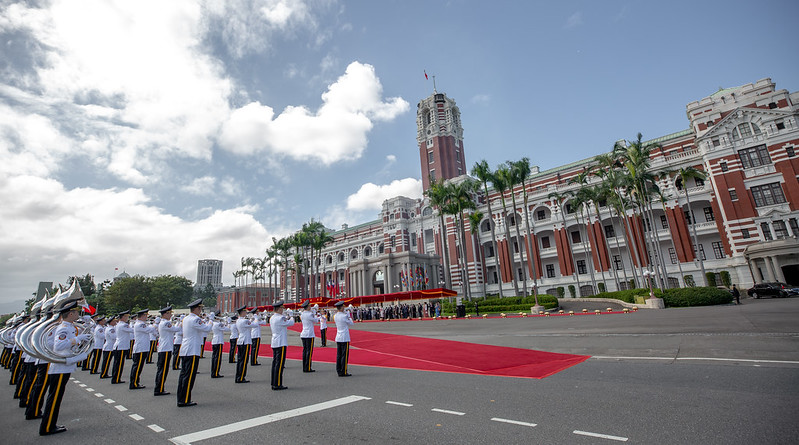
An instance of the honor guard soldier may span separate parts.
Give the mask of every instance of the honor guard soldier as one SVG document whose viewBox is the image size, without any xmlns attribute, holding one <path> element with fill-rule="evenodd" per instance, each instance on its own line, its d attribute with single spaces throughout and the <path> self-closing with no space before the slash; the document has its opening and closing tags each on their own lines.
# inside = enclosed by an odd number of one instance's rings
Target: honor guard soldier
<svg viewBox="0 0 799 445">
<path fill-rule="evenodd" d="M 237 342 L 239 335 L 238 328 L 236 324 L 238 316 L 234 316 L 229 319 L 230 338 L 229 339 L 230 346 L 229 347 L 229 358 L 228 356 L 229 363 L 236 363 L 236 350 Z"/>
<path fill-rule="evenodd" d="M 94 346 L 92 352 L 89 357 L 90 365 L 90 374 L 99 374 L 99 367 L 103 353 L 103 347 L 105 342 L 106 318 L 102 316 L 96 320 L 96 325 L 94 329 Z"/>
<path fill-rule="evenodd" d="M 250 320 L 246 318 L 246 305 L 237 309 L 238 317 L 236 324 L 239 332 L 239 336 L 237 342 L 237 362 L 235 383 L 249 383 L 246 379 L 247 365 L 250 358 L 250 352 L 252 345 L 251 334 L 253 326 Z"/>
<path fill-rule="evenodd" d="M 40 435 L 50 435 L 65 432 L 67 427 L 57 425 L 57 421 L 61 403 L 66 385 L 72 372 L 76 369 L 75 363 L 84 360 L 88 357 L 88 353 L 82 353 L 76 356 L 67 358 L 65 364 L 52 363 L 48 372 L 50 378 L 47 390 L 48 394 L 39 431 Z M 60 323 L 54 333 L 54 341 L 53 348 L 55 352 L 66 353 L 73 347 L 89 338 L 89 334 L 76 335 L 77 328 L 72 323 L 78 319 L 80 309 L 76 300 L 66 304 L 57 310 L 60 314 Z"/>
<path fill-rule="evenodd" d="M 173 340 L 173 359 L 172 370 L 180 370 L 180 349 L 183 340 L 182 321 L 184 317 L 182 314 L 177 321 L 176 326 L 180 328 L 175 333 Z"/>
<path fill-rule="evenodd" d="M 159 333 L 158 329 L 161 319 L 160 315 L 151 321 L 150 325 L 152 329 L 149 334 L 149 341 L 150 345 L 146 359 L 147 364 L 153 364 L 153 356 L 156 350 L 157 346 L 158 335 Z"/>
<path fill-rule="evenodd" d="M 327 332 L 327 321 L 326 310 L 321 312 L 317 312 L 320 328 L 321 347 L 326 347 L 327 339 L 326 330 Z M 315 311 L 318 311 L 318 305 L 315 304 L 314 307 Z"/>
<path fill-rule="evenodd" d="M 159 310 L 161 314 L 161 320 L 158 326 L 159 333 L 159 337 L 157 349 L 158 353 L 157 364 L 157 368 L 155 380 L 154 396 L 168 395 L 170 392 L 165 391 L 165 383 L 169 368 L 171 366 L 170 359 L 173 353 L 174 344 L 174 336 L 177 331 L 183 328 L 176 326 L 171 323 L 172 313 L 172 306 L 168 306 Z"/>
<path fill-rule="evenodd" d="M 116 327 L 118 320 L 116 316 L 111 316 L 108 321 L 105 331 L 105 340 L 103 346 L 103 361 L 101 367 L 100 379 L 110 378 L 109 374 L 111 359 L 113 355 L 113 348 L 116 341 Z"/>
<path fill-rule="evenodd" d="M 112 384 L 120 384 L 126 382 L 121 380 L 126 357 L 129 355 L 133 330 L 128 323 L 130 314 L 130 310 L 119 313 L 119 321 L 116 327 L 116 339 L 113 353 L 114 359 Z"/>
<path fill-rule="evenodd" d="M 337 346 L 336 371 L 339 377 L 348 377 L 352 375 L 348 371 L 348 360 L 350 339 L 349 328 L 353 323 L 350 313 L 344 310 L 344 301 L 340 301 L 335 304 L 337 311 L 334 317 L 337 331 L 335 339 Z"/>
<path fill-rule="evenodd" d="M 221 317 L 216 317 L 212 324 L 212 330 L 213 335 L 211 343 L 212 343 L 211 377 L 212 378 L 220 378 L 225 377 L 220 374 L 224 341 L 224 332 L 230 331 Z"/>
<path fill-rule="evenodd" d="M 271 378 L 271 384 L 272 390 L 282 390 L 287 388 L 283 383 L 282 377 L 284 368 L 288 343 L 287 334 L 287 327 L 294 325 L 294 318 L 290 314 L 284 315 L 283 301 L 279 301 L 274 304 L 274 313 L 269 321 L 272 334 L 271 345 L 273 352 L 273 356 Z"/>
<path fill-rule="evenodd" d="M 131 369 L 129 388 L 132 390 L 145 388 L 145 386 L 140 384 L 140 378 L 143 367 L 150 349 L 150 334 L 156 329 L 147 323 L 148 308 L 137 312 L 134 327 L 133 365 Z"/>
<path fill-rule="evenodd" d="M 94 360 L 96 344 L 96 341 L 95 341 L 87 359 L 82 362 L 81 371 L 91 371 L 91 366 Z M 87 318 L 89 318 L 95 326 L 97 326 L 97 319 L 101 318 L 100 314 L 95 314 Z M 91 329 L 93 334 L 95 329 Z"/>
<path fill-rule="evenodd" d="M 300 336 L 303 348 L 302 359 L 302 368 L 303 372 L 316 372 L 311 367 L 314 343 L 315 340 L 314 325 L 318 320 L 314 313 L 309 310 L 309 299 L 300 304 L 303 309 L 300 315 L 300 319 L 302 324 L 302 329 Z"/>
<path fill-rule="evenodd" d="M 251 334 L 252 339 L 251 358 L 251 366 L 260 366 L 260 363 L 258 361 L 258 356 L 260 348 L 261 340 L 261 326 L 265 325 L 262 321 L 258 313 L 257 307 L 256 307 L 249 311 L 252 315 L 252 324 L 253 326 Z"/>
<path fill-rule="evenodd" d="M 202 299 L 198 299 L 188 305 L 191 312 L 185 318 L 182 323 L 183 339 L 180 350 L 182 365 L 181 371 L 178 382 L 177 397 L 177 407 L 184 407 L 196 405 L 191 399 L 191 394 L 196 378 L 197 369 L 199 362 L 200 351 L 202 339 L 211 329 L 211 325 L 204 322 L 199 316 L 202 312 L 203 307 Z"/>
</svg>

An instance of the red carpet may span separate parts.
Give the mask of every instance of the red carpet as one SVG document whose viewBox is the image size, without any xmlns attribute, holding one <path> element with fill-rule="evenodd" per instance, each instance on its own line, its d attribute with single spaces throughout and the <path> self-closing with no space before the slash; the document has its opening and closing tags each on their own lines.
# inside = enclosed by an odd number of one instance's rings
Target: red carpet
<svg viewBox="0 0 799 445">
<path fill-rule="evenodd" d="M 469 343 L 363 331 L 351 329 L 350 357 L 349 364 L 354 365 L 416 370 L 527 378 L 544 378 L 587 360 L 589 356 L 554 353 L 532 350 Z M 335 363 L 336 353 L 335 334 L 335 328 L 327 328 L 328 346 L 322 349 L 317 327 L 313 360 L 317 362 Z M 265 328 L 259 353 L 262 362 L 272 356 L 269 330 Z M 288 346 L 287 359 L 302 360 L 302 348 L 297 346 Z M 299 331 L 299 325 L 289 329 Z M 210 344 L 206 343 L 206 349 L 210 351 Z M 223 349 L 227 352 L 229 344 Z"/>
</svg>

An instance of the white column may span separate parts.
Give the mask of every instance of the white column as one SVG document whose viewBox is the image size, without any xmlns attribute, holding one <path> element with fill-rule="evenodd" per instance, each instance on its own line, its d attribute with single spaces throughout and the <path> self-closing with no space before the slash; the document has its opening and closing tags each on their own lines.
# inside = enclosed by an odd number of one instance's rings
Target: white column
<svg viewBox="0 0 799 445">
<path fill-rule="evenodd" d="M 771 257 L 765 257 L 764 259 L 765 265 L 768 281 L 775 281 L 776 279 L 775 275 L 774 268 Z"/>
<path fill-rule="evenodd" d="M 773 257 L 769 257 L 771 258 L 775 273 L 775 277 L 776 281 L 780 282 L 785 283 L 785 279 L 784 275 L 780 266 L 780 261 L 779 263 L 778 257 L 774 256 Z"/>
</svg>

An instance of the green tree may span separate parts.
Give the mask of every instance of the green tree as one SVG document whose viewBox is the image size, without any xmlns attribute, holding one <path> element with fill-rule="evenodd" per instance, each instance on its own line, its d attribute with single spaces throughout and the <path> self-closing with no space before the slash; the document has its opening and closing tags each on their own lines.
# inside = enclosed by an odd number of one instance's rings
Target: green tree
<svg viewBox="0 0 799 445">
<path fill-rule="evenodd" d="M 67 286 L 71 286 L 76 277 L 78 280 L 78 284 L 81 288 L 82 293 L 86 297 L 93 295 L 96 291 L 96 286 L 92 275 L 87 273 L 85 276 L 69 276 L 67 279 Z"/>
<path fill-rule="evenodd" d="M 677 173 L 681 181 L 682 187 L 685 193 L 686 200 L 691 224 L 694 246 L 694 255 L 696 259 L 698 259 L 701 271 L 701 275 L 705 280 L 705 285 L 708 285 L 706 272 L 704 266 L 704 261 L 699 250 L 699 245 L 696 230 L 696 223 L 690 201 L 687 184 L 687 179 L 691 178 L 704 180 L 707 176 L 703 171 L 695 169 L 694 167 L 688 167 L 686 168 L 681 168 Z"/>
<path fill-rule="evenodd" d="M 451 288 L 451 275 L 449 253 L 446 231 L 446 227 L 444 223 L 444 215 L 446 213 L 442 210 L 447 201 L 447 191 L 444 185 L 443 181 L 440 182 L 431 177 L 429 189 L 424 192 L 430 200 L 430 204 L 438 210 L 439 218 L 440 235 L 442 240 L 443 251 L 442 260 L 444 264 L 444 269 L 445 275 L 444 279 L 446 288 Z"/>
<path fill-rule="evenodd" d="M 497 242 L 496 236 L 495 223 L 493 215 L 492 202 L 489 194 L 488 183 L 493 181 L 493 174 L 487 162 L 483 160 L 473 166 L 472 174 L 477 177 L 483 187 L 483 191 L 488 209 L 488 220 L 490 228 L 495 267 L 499 278 L 498 282 L 499 288 L 499 297 L 504 298 L 503 289 L 501 276 Z"/>
<path fill-rule="evenodd" d="M 516 265 L 513 259 L 512 247 L 512 240 L 510 234 L 508 220 L 508 212 L 507 203 L 505 197 L 505 192 L 510 190 L 512 195 L 513 183 L 513 179 L 510 169 L 505 165 L 499 165 L 494 172 L 493 181 L 494 189 L 500 194 L 501 202 L 503 209 L 503 216 L 502 220 L 504 228 L 507 245 L 507 249 L 508 263 L 511 267 L 515 295 L 519 297 L 519 288 L 517 275 L 515 271 Z M 515 207 L 514 205 L 514 219 L 515 217 Z"/>
<path fill-rule="evenodd" d="M 106 309 L 111 314 L 142 307 L 147 307 L 149 302 L 150 286 L 145 276 L 141 275 L 134 275 L 133 277 L 118 279 L 105 290 L 105 305 Z"/>
<path fill-rule="evenodd" d="M 162 275 L 148 278 L 147 283 L 150 288 L 148 301 L 146 307 L 150 309 L 157 309 L 164 307 L 168 304 L 178 307 L 184 307 L 191 302 L 194 292 L 192 282 L 185 277 L 170 275 Z"/>
</svg>

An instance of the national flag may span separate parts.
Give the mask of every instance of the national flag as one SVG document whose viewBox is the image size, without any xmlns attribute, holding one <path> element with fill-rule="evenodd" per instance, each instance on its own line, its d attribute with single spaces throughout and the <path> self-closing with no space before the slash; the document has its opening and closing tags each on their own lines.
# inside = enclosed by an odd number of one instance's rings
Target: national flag
<svg viewBox="0 0 799 445">
<path fill-rule="evenodd" d="M 426 72 L 426 70 L 424 70 L 424 75 L 426 80 L 428 80 L 428 76 Z"/>
<path fill-rule="evenodd" d="M 94 315 L 96 312 L 96 308 L 95 308 L 87 303 L 85 303 L 85 302 L 81 305 L 85 312 L 89 314 L 90 315 Z"/>
<path fill-rule="evenodd" d="M 114 269 L 116 270 L 114 271 L 118 271 L 118 267 Z"/>
</svg>

